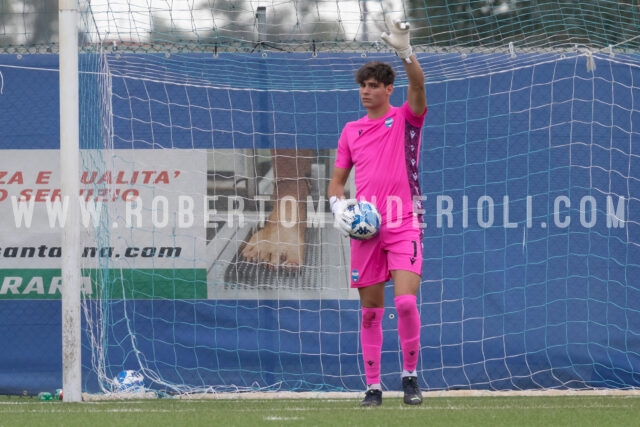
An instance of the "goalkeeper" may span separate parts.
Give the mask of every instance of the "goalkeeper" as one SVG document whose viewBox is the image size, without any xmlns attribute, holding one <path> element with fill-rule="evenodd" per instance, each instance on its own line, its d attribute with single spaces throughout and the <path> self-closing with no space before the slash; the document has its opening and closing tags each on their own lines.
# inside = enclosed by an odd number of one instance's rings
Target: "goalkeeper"
<svg viewBox="0 0 640 427">
<path fill-rule="evenodd" d="M 359 96 L 367 114 L 358 120 L 346 124 L 339 138 L 334 170 L 328 189 L 331 207 L 339 229 L 345 233 L 350 229 L 350 217 L 345 212 L 354 199 L 344 200 L 344 188 L 351 170 L 355 166 L 356 198 L 369 201 L 376 205 L 382 217 L 380 232 L 370 240 L 351 240 L 351 287 L 358 289 L 361 305 L 361 342 L 368 390 L 360 406 L 379 406 L 382 402 L 381 374 L 382 322 L 384 311 L 384 290 L 386 281 L 394 279 L 394 301 L 398 318 L 398 331 L 403 360 L 402 384 L 405 404 L 416 405 L 422 403 L 422 396 L 417 380 L 417 364 L 420 351 L 420 321 L 416 298 L 421 281 L 422 265 L 422 241 L 420 189 L 418 178 L 418 165 L 422 128 L 427 110 L 424 73 L 412 51 L 409 39 L 409 23 L 397 21 L 387 23 L 391 34 L 382 33 L 382 40 L 393 48 L 401 59 L 408 79 L 406 101 L 400 108 L 390 105 L 390 97 L 394 89 L 395 72 L 389 64 L 375 61 L 364 64 L 356 73 L 356 81 L 360 84 Z"/>
</svg>

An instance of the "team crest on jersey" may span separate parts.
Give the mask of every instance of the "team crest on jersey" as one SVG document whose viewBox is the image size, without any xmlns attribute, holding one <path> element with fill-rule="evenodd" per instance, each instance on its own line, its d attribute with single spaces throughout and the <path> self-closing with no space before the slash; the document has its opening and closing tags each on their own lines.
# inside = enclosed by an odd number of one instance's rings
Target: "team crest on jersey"
<svg viewBox="0 0 640 427">
<path fill-rule="evenodd" d="M 359 273 L 357 269 L 353 269 L 355 270 L 352 270 L 352 280 L 353 282 L 357 282 L 359 278 Z"/>
<path fill-rule="evenodd" d="M 393 118 L 389 117 L 390 118 L 385 119 L 385 125 L 387 128 L 391 128 L 393 123 Z"/>
</svg>

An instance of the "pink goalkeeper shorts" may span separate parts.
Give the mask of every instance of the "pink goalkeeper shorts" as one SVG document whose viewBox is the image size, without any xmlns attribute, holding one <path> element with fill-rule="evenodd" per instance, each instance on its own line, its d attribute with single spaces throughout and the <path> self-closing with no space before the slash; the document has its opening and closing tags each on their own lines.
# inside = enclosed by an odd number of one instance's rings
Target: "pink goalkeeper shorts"
<svg viewBox="0 0 640 427">
<path fill-rule="evenodd" d="M 405 270 L 421 275 L 422 271 L 422 230 L 409 223 L 400 227 L 390 228 L 383 225 L 377 235 L 369 240 L 351 240 L 351 288 L 357 288 L 363 287 L 391 280 L 391 270 Z"/>
</svg>

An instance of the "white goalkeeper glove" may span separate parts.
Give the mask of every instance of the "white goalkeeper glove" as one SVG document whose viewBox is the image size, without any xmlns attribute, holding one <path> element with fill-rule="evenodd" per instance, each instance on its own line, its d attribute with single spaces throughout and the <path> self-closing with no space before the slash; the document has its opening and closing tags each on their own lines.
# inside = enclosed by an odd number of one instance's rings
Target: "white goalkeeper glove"
<svg viewBox="0 0 640 427">
<path fill-rule="evenodd" d="M 408 63 L 411 63 L 412 48 L 410 44 L 409 35 L 410 26 L 409 22 L 402 21 L 398 19 L 391 20 L 388 16 L 386 20 L 389 29 L 389 33 L 384 32 L 381 35 L 382 40 L 396 51 L 397 55 Z"/>
<path fill-rule="evenodd" d="M 345 236 L 349 236 L 349 235 L 354 217 L 353 211 L 349 211 L 349 207 L 357 204 L 357 199 L 351 199 L 339 198 L 333 195 L 330 199 L 330 206 L 336 222 L 338 230 Z"/>
</svg>

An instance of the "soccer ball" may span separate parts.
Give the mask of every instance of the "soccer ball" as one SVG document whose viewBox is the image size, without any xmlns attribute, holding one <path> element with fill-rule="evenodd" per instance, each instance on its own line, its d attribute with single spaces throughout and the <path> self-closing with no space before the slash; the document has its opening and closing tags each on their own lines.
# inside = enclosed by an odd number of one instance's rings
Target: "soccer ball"
<svg viewBox="0 0 640 427">
<path fill-rule="evenodd" d="M 119 372 L 113 380 L 113 392 L 138 392 L 144 390 L 144 379 L 143 375 L 138 372 L 134 370 L 126 370 Z"/>
<path fill-rule="evenodd" d="M 375 236 L 379 231 L 381 223 L 381 217 L 376 207 L 368 201 L 358 201 L 357 203 L 349 206 L 348 209 L 349 215 L 353 215 L 353 219 L 351 223 L 351 229 L 349 232 L 350 237 L 357 240 L 367 240 Z"/>
</svg>

